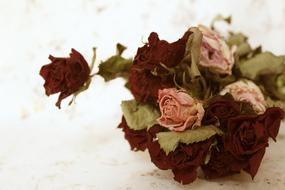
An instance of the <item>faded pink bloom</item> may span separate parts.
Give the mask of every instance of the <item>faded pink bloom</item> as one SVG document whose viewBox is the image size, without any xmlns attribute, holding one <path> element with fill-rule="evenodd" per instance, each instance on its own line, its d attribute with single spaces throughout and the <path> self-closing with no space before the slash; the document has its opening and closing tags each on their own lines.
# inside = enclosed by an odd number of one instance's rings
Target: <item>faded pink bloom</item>
<svg viewBox="0 0 285 190">
<path fill-rule="evenodd" d="M 178 90 L 174 88 L 159 90 L 158 95 L 160 109 L 161 113 L 161 117 L 157 120 L 160 125 L 165 127 L 172 131 L 183 131 L 187 128 L 192 128 L 201 126 L 201 122 L 204 115 L 204 110 L 201 103 L 200 103 L 195 100 L 184 91 Z"/>
<path fill-rule="evenodd" d="M 223 89 L 220 93 L 222 95 L 229 93 L 232 95 L 235 100 L 240 101 L 244 101 L 250 103 L 255 111 L 260 114 L 264 113 L 266 109 L 265 104 L 266 106 L 266 102 L 263 94 L 257 85 L 251 81 L 247 80 L 241 80 L 230 84 Z"/>
<path fill-rule="evenodd" d="M 203 34 L 201 50 L 201 55 L 200 66 L 208 68 L 214 73 L 231 75 L 232 74 L 232 70 L 234 63 L 234 59 L 233 52 L 235 51 L 235 47 L 231 50 L 222 37 L 216 32 L 202 25 L 199 25 L 198 28 L 202 33 Z"/>
</svg>

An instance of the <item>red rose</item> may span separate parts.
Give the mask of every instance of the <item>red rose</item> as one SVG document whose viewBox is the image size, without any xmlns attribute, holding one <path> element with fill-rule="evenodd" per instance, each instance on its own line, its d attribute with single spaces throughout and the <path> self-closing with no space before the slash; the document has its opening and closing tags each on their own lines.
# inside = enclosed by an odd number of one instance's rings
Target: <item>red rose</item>
<svg viewBox="0 0 285 190">
<path fill-rule="evenodd" d="M 220 128 L 225 131 L 226 130 L 226 126 L 229 118 L 237 116 L 242 114 L 255 113 L 253 110 L 252 106 L 248 103 L 235 101 L 231 95 L 227 94 L 223 96 L 216 96 L 209 100 L 209 101 L 207 105 L 205 114 L 204 118 L 202 122 L 205 125 L 213 124 L 218 122 L 220 124 Z"/>
<path fill-rule="evenodd" d="M 146 129 L 142 130 L 134 130 L 129 128 L 124 117 L 123 117 L 121 122 L 118 127 L 118 128 L 122 128 L 123 131 L 125 135 L 125 138 L 129 143 L 131 147 L 131 150 L 137 151 L 139 150 L 143 151 L 146 149 L 147 145 L 147 133 Z"/>
<path fill-rule="evenodd" d="M 162 63 L 168 67 L 173 67 L 180 63 L 184 55 L 186 43 L 189 35 L 189 33 L 185 33 L 183 37 L 176 42 L 170 43 L 164 40 L 160 40 L 156 33 L 151 33 L 148 39 L 149 42 L 138 50 L 132 65 L 130 71 L 129 81 L 130 89 L 135 98 L 139 102 L 147 102 L 149 101 L 156 102 L 158 94 L 158 89 L 169 88 L 174 87 L 173 81 L 171 77 L 167 76 L 163 77 L 155 76 L 151 73 L 155 70 L 159 73 L 163 72 L 163 69 L 160 64 Z"/>
<path fill-rule="evenodd" d="M 211 156 L 209 161 L 206 165 L 202 165 L 201 167 L 205 175 L 205 177 L 210 179 L 222 177 L 232 175 L 241 172 L 239 171 L 247 165 L 247 160 L 239 160 L 234 157 L 230 152 L 224 150 L 223 144 L 221 138 L 217 138 L 219 139 L 218 148 L 214 147 L 211 152 Z"/>
<path fill-rule="evenodd" d="M 185 144 L 180 144 L 178 148 L 173 152 L 169 153 L 170 161 L 172 164 L 172 170 L 174 174 L 174 179 L 179 182 L 183 184 L 187 184 L 193 182 L 197 177 L 197 171 L 196 173 L 197 168 L 204 164 L 206 156 L 209 151 L 210 146 L 212 145 L 214 141 L 214 137 L 210 138 L 210 139 L 200 142 L 187 145 Z"/>
<path fill-rule="evenodd" d="M 72 51 L 69 58 L 57 58 L 50 55 L 49 58 L 51 61 L 51 63 L 43 66 L 40 71 L 40 75 L 44 78 L 45 82 L 44 86 L 47 96 L 52 95 L 50 94 L 60 93 L 56 106 L 60 107 L 61 101 L 65 98 L 78 91 L 89 79 L 90 69 L 87 62 L 84 58 L 80 53 L 73 49 L 70 51 Z"/>
<path fill-rule="evenodd" d="M 224 144 L 225 150 L 230 152 L 236 158 L 240 160 L 247 160 L 248 162 L 247 166 L 243 169 L 250 174 L 253 178 L 256 174 L 261 162 L 265 152 L 265 149 L 268 145 L 268 140 L 270 133 L 273 138 L 276 137 L 278 130 L 280 126 L 280 122 L 284 115 L 283 111 L 279 108 L 268 108 L 264 114 L 256 116 L 257 115 L 241 115 L 230 119 L 227 128 L 227 132 L 224 137 Z M 275 120 L 270 119 L 273 115 Z"/>
<path fill-rule="evenodd" d="M 204 141 L 187 145 L 182 143 L 174 150 L 176 151 L 171 152 L 167 155 L 161 148 L 157 140 L 155 140 L 156 135 L 155 134 L 165 129 L 160 126 L 153 126 L 148 132 L 148 148 L 151 160 L 157 167 L 164 170 L 171 169 L 174 175 L 174 179 L 179 182 L 183 184 L 187 184 L 193 182 L 197 177 L 197 173 L 196 171 L 198 167 L 204 163 L 205 159 L 210 147 L 214 141 L 214 137 Z"/>
</svg>

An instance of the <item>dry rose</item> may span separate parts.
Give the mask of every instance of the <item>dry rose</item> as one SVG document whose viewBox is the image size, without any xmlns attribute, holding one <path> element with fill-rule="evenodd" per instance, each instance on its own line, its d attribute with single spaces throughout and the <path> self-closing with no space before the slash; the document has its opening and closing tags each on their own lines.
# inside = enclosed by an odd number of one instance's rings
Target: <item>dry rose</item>
<svg viewBox="0 0 285 190">
<path fill-rule="evenodd" d="M 73 49 L 70 51 L 72 51 L 69 58 L 60 58 L 54 57 L 50 55 L 49 58 L 51 61 L 51 63 L 43 66 L 40 71 L 40 75 L 44 78 L 45 82 L 44 86 L 45 90 L 47 96 L 52 95 L 50 94 L 60 93 L 56 106 L 60 107 L 61 101 L 65 98 L 71 95 L 76 92 L 89 80 L 90 76 L 90 69 L 87 62 L 84 58 L 80 53 Z"/>
<path fill-rule="evenodd" d="M 124 117 L 123 117 L 121 122 L 118 127 L 118 128 L 122 128 L 123 131 L 125 135 L 125 138 L 129 143 L 131 147 L 131 150 L 138 151 L 138 150 L 143 151 L 146 149 L 147 145 L 147 133 L 146 129 L 140 130 L 134 130 L 129 128 Z"/>
<path fill-rule="evenodd" d="M 159 95 L 158 100 L 161 113 L 161 117 L 158 119 L 158 123 L 172 131 L 183 131 L 187 128 L 199 127 L 203 118 L 204 114 L 204 110 L 202 104 L 198 102 L 185 92 L 180 90 L 180 91 L 173 88 L 159 90 Z"/>
<path fill-rule="evenodd" d="M 164 40 L 160 40 L 157 34 L 153 32 L 150 35 L 148 39 L 148 43 L 143 46 L 144 47 L 139 48 L 136 55 L 130 70 L 129 83 L 130 89 L 135 98 L 139 102 L 150 102 L 155 103 L 157 99 L 159 89 L 175 87 L 173 80 L 171 76 L 165 77 L 161 77 L 155 76 L 151 73 L 156 69 L 158 73 L 162 71 L 161 63 L 169 67 L 173 67 L 180 63 L 184 55 L 186 43 L 189 35 L 189 33 L 185 33 L 183 37 L 175 42 L 169 43 Z"/>
<path fill-rule="evenodd" d="M 216 178 L 231 175 L 237 173 L 239 173 L 242 169 L 249 173 L 253 178 L 255 175 L 260 165 L 262 159 L 265 152 L 265 149 L 268 145 L 268 140 L 269 136 L 275 139 L 278 133 L 281 121 L 284 116 L 283 111 L 279 108 L 270 108 L 262 115 L 257 116 L 255 115 L 240 115 L 230 118 L 227 127 L 227 131 L 223 137 L 217 137 L 217 149 L 215 148 L 212 150 L 210 160 L 207 164 L 202 166 L 203 171 L 207 178 Z"/>
<path fill-rule="evenodd" d="M 225 123 L 227 123 L 228 119 L 234 116 L 236 116 L 240 114 L 240 104 L 233 99 L 232 96 L 217 96 L 209 100 L 208 105 L 206 109 L 204 118 L 203 119 L 203 124 L 207 125 L 211 124 L 220 123 L 220 126 L 224 126 Z"/>
<path fill-rule="evenodd" d="M 204 124 L 202 125 L 207 125 L 219 123 L 221 125 L 219 126 L 225 133 L 226 131 L 226 126 L 229 119 L 236 116 L 244 114 L 250 114 L 248 113 L 254 114 L 255 112 L 250 104 L 246 102 L 236 101 L 234 99 L 232 95 L 228 94 L 227 94 L 223 96 L 216 96 L 212 98 L 207 102 L 207 106 L 205 109 L 205 114 L 202 123 Z"/>
<path fill-rule="evenodd" d="M 265 104 L 266 106 L 266 102 L 263 94 L 257 85 L 252 82 L 253 81 L 245 80 L 241 80 L 230 84 L 223 89 L 220 93 L 220 94 L 225 95 L 223 94 L 229 93 L 233 96 L 236 101 L 242 101 L 250 103 L 255 111 L 260 114 L 264 113 L 266 109 Z"/>
<path fill-rule="evenodd" d="M 224 150 L 223 146 L 217 148 L 213 148 L 211 152 L 210 160 L 209 161 L 206 165 L 202 165 L 201 167 L 204 173 L 206 178 L 211 179 L 227 176 L 239 173 L 247 164 L 247 160 L 239 160 L 234 157 L 230 152 Z"/>
<path fill-rule="evenodd" d="M 171 152 L 167 155 L 160 147 L 159 143 L 156 139 L 156 134 L 165 130 L 162 126 L 157 125 L 153 127 L 148 131 L 148 144 L 147 144 L 151 160 L 157 167 L 164 170 L 171 169 L 174 175 L 174 179 L 180 183 L 187 184 L 193 182 L 197 177 L 197 168 L 204 163 L 207 154 L 211 146 L 214 142 L 215 137 L 210 137 L 212 138 L 200 142 L 187 145 L 182 143 L 174 150 L 176 151 Z"/>
<path fill-rule="evenodd" d="M 284 115 L 283 111 L 279 108 L 268 108 L 264 114 L 256 116 L 257 115 L 242 115 L 229 119 L 227 128 L 227 132 L 224 137 L 224 144 L 225 150 L 231 153 L 236 159 L 243 160 L 247 160 L 247 165 L 243 169 L 250 174 L 253 178 L 257 172 L 265 152 L 265 149 L 268 145 L 268 139 L 270 135 L 273 138 L 275 138 L 278 132 L 279 126 L 280 128 L 280 123 Z M 274 115 L 274 120 L 270 119 Z"/>
<path fill-rule="evenodd" d="M 234 64 L 234 60 L 233 51 L 235 50 L 230 50 L 223 38 L 216 32 L 202 25 L 199 25 L 198 27 L 200 31 L 201 31 L 203 35 L 201 49 L 201 59 L 199 64 L 203 67 L 209 68 L 212 72 L 220 74 L 224 74 L 231 75 L 232 73 L 232 69 Z"/>
</svg>

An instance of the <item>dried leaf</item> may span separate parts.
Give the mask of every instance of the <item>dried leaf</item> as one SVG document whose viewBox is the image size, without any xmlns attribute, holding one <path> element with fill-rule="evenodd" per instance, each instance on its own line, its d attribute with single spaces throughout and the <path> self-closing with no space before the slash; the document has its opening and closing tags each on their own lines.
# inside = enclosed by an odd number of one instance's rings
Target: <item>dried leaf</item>
<svg viewBox="0 0 285 190">
<path fill-rule="evenodd" d="M 265 52 L 257 55 L 250 59 L 244 61 L 239 64 L 239 69 L 243 77 L 245 77 L 252 80 L 256 80 L 260 75 L 265 74 L 277 74 L 283 71 L 285 67 L 285 61 L 284 57 L 280 56 L 276 56 L 270 52 Z"/>
<path fill-rule="evenodd" d="M 156 122 L 157 119 L 160 115 L 159 111 L 154 107 L 148 104 L 140 104 L 138 103 L 134 100 L 129 100 L 127 101 L 122 101 L 121 106 L 123 113 L 124 116 L 129 127 L 130 128 L 134 130 L 141 130 L 152 126 L 157 123 Z"/>
<path fill-rule="evenodd" d="M 123 77 L 123 78 L 127 79 L 129 74 L 129 70 L 132 63 L 132 59 L 127 59 L 121 56 L 126 47 L 120 44 L 117 44 L 117 54 L 102 62 L 99 66 L 99 70 L 97 74 L 103 77 L 105 81 L 109 81 L 114 79 L 118 77 Z"/>
<path fill-rule="evenodd" d="M 176 149 L 180 142 L 181 143 L 190 144 L 203 141 L 207 139 L 208 139 L 214 135 L 223 135 L 223 132 L 218 128 L 212 125 L 208 125 L 210 126 L 205 126 L 197 128 L 198 129 L 187 130 L 183 132 L 161 132 L 156 135 L 158 139 L 158 143 L 159 143 L 161 148 L 165 151 L 166 154 L 168 154 Z"/>
</svg>

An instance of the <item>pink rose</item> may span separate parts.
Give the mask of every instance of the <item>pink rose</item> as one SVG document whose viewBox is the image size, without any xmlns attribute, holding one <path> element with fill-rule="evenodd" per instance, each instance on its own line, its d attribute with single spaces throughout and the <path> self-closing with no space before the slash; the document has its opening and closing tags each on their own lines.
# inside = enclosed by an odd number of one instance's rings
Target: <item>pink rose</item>
<svg viewBox="0 0 285 190">
<path fill-rule="evenodd" d="M 165 127 L 172 131 L 183 131 L 189 127 L 191 128 L 201 126 L 201 122 L 204 115 L 204 110 L 201 103 L 200 103 L 195 100 L 184 91 L 180 91 L 173 88 L 159 90 L 158 94 L 160 110 L 161 112 L 161 117 L 157 120 L 160 125 Z"/>
<path fill-rule="evenodd" d="M 235 51 L 235 47 L 231 50 L 222 37 L 216 32 L 202 25 L 199 25 L 198 28 L 202 33 L 203 35 L 201 49 L 201 55 L 200 66 L 208 68 L 214 73 L 231 75 L 232 74 L 232 70 L 234 63 L 234 59 L 233 52 Z"/>
<path fill-rule="evenodd" d="M 230 93 L 236 101 L 244 101 L 250 103 L 255 111 L 260 114 L 264 113 L 266 109 L 266 102 L 263 94 L 257 85 L 251 81 L 247 80 L 242 80 L 235 82 L 226 86 L 220 93 L 222 95 L 227 94 L 225 93 Z"/>
</svg>

